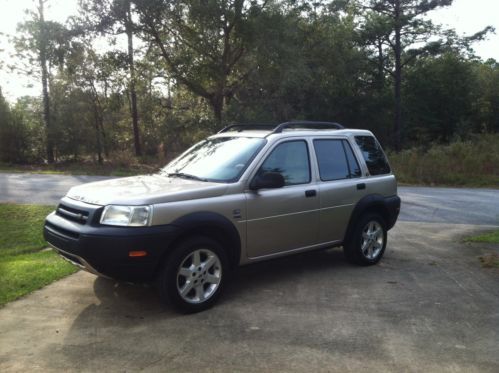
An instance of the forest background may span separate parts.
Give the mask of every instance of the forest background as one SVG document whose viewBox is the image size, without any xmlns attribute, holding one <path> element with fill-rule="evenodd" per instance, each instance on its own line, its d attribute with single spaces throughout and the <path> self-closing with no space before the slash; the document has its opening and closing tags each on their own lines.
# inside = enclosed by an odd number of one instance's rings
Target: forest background
<svg viewBox="0 0 499 373">
<path fill-rule="evenodd" d="M 431 12 L 451 5 L 453 0 L 338 0 L 330 1 L 280 0 L 78 0 L 78 14 L 61 21 L 46 20 L 44 16 L 51 0 L 34 0 L 15 34 L 8 38 L 15 51 L 10 59 L 0 61 L 0 68 L 10 74 L 21 74 L 41 83 L 39 95 L 7 100 L 0 91 L 0 161 L 4 168 L 32 165 L 60 166 L 90 164 L 94 170 L 138 167 L 142 171 L 159 167 L 197 141 L 231 123 L 307 120 L 335 121 L 352 128 L 366 128 L 374 132 L 390 155 L 391 162 L 403 181 L 412 183 L 469 184 L 499 186 L 499 63 L 493 59 L 484 60 L 475 53 L 473 44 L 493 34 L 494 29 L 487 25 L 470 35 L 464 36 L 429 19 Z"/>
</svg>

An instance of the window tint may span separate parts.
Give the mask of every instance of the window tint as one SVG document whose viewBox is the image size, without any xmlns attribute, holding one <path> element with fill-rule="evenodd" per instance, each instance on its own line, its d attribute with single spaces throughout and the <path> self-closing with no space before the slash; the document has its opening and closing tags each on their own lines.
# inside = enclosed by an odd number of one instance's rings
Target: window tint
<svg viewBox="0 0 499 373">
<path fill-rule="evenodd" d="M 343 179 L 360 176 L 360 169 L 358 164 L 347 141 L 343 140 L 332 140 L 314 140 L 314 146 L 317 158 L 321 180 L 326 181 Z"/>
<path fill-rule="evenodd" d="M 374 137 L 370 136 L 356 136 L 355 138 L 356 142 L 361 150 L 370 174 L 373 175 L 377 175 L 390 173 L 390 168 L 381 147 Z"/>
<path fill-rule="evenodd" d="M 285 180 L 285 185 L 290 185 L 301 184 L 310 182 L 310 165 L 307 145 L 305 141 L 292 141 L 279 144 L 272 152 L 265 161 L 256 175 L 260 175 L 266 172 L 278 172 L 282 174 Z"/>
<path fill-rule="evenodd" d="M 358 162 L 354 155 L 351 147 L 347 140 L 343 140 L 343 143 L 347 157 L 348 162 L 350 171 L 350 176 L 351 178 L 360 177 L 361 175 L 361 170 Z"/>
</svg>

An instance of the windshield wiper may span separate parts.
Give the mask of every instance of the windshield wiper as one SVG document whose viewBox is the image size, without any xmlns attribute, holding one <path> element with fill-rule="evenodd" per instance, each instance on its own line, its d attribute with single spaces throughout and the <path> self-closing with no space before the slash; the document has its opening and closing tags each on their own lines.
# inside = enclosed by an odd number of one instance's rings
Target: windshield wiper
<svg viewBox="0 0 499 373">
<path fill-rule="evenodd" d="M 199 176 L 184 173 L 180 172 L 175 172 L 171 173 L 167 173 L 167 176 L 170 177 L 176 177 L 188 179 L 201 181 L 208 182 L 209 180 L 205 178 L 197 177 Z"/>
</svg>

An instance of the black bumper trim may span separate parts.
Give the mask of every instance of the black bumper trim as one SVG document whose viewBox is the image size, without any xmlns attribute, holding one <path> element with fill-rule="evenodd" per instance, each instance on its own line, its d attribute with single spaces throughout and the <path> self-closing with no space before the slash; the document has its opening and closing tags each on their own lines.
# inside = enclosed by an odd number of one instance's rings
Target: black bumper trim
<svg viewBox="0 0 499 373">
<path fill-rule="evenodd" d="M 169 250 L 173 241 L 181 230 L 177 226 L 171 225 L 140 227 L 110 227 L 87 224 L 83 225 L 68 221 L 53 213 L 46 218 L 44 229 L 44 239 L 62 256 L 78 267 L 96 275 L 128 281 L 149 281 L 154 279 L 159 265 L 165 255 Z M 144 257 L 129 257 L 129 251 L 145 250 L 149 254 Z"/>
<path fill-rule="evenodd" d="M 385 205 L 388 212 L 388 216 L 387 227 L 388 230 L 392 228 L 395 224 L 398 218 L 400 212 L 401 200 L 399 196 L 395 195 L 390 197 L 385 197 Z"/>
<path fill-rule="evenodd" d="M 81 269 L 98 276 L 109 278 L 109 277 L 99 272 L 94 268 L 84 259 L 83 258 L 73 254 L 71 254 L 60 249 L 49 243 L 49 244 L 63 259 L 80 268 Z"/>
</svg>

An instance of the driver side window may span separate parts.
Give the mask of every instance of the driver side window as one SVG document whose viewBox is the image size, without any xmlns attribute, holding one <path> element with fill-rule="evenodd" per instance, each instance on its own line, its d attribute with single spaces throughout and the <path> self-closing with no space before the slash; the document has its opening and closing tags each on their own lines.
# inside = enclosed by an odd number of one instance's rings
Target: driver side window
<svg viewBox="0 0 499 373">
<path fill-rule="evenodd" d="M 270 172 L 278 172 L 285 178 L 285 185 L 293 185 L 309 183 L 311 179 L 311 175 L 309 157 L 308 147 L 306 142 L 302 140 L 290 141 L 279 144 L 271 153 L 264 162 L 257 173 L 257 176 L 261 176 L 263 173 Z"/>
</svg>

